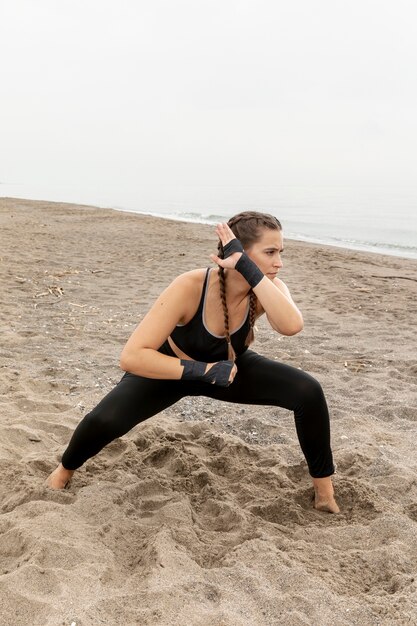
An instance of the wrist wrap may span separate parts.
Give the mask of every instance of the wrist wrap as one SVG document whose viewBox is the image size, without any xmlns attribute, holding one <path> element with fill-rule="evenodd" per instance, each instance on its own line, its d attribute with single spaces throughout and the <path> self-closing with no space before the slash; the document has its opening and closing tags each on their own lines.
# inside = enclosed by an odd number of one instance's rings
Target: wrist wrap
<svg viewBox="0 0 417 626">
<path fill-rule="evenodd" d="M 233 361 L 231 360 L 221 361 L 213 365 L 207 373 L 204 373 L 207 365 L 207 363 L 185 359 L 181 359 L 181 364 L 184 368 L 181 378 L 183 380 L 198 380 L 224 387 L 230 386 L 229 376 L 233 366 Z"/>
<path fill-rule="evenodd" d="M 224 259 L 228 258 L 232 254 L 236 252 L 244 252 L 244 249 L 240 241 L 236 238 L 234 238 L 224 246 L 222 246 L 223 248 L 223 257 Z"/>
<path fill-rule="evenodd" d="M 242 255 L 236 264 L 235 269 L 239 271 L 252 288 L 256 287 L 257 285 L 262 279 L 264 275 L 258 267 L 248 256 L 244 251 Z"/>
<path fill-rule="evenodd" d="M 234 238 L 223 247 L 223 258 L 225 259 L 235 252 L 241 252 L 242 254 L 235 266 L 235 270 L 239 271 L 253 289 L 262 279 L 264 275 L 257 266 L 248 256 L 245 252 L 240 240 Z"/>
</svg>

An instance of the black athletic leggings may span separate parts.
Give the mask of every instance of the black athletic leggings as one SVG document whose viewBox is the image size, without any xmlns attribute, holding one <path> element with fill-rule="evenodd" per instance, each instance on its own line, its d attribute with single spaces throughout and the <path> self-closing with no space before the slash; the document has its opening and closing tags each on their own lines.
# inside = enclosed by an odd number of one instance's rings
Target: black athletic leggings
<svg viewBox="0 0 417 626">
<path fill-rule="evenodd" d="M 204 396 L 235 403 L 278 406 L 294 411 L 295 421 L 298 438 L 312 477 L 320 478 L 332 475 L 334 470 L 330 441 L 329 415 L 323 391 L 317 380 L 301 370 L 266 358 L 249 349 L 236 359 L 237 373 L 233 382 L 229 387 L 220 387 L 207 382 L 175 380 L 157 380 L 126 373 L 120 381 L 78 425 L 62 458 L 62 464 L 66 469 L 75 470 L 114 439 L 125 434 L 136 425 L 175 403 L 184 396 Z"/>
</svg>

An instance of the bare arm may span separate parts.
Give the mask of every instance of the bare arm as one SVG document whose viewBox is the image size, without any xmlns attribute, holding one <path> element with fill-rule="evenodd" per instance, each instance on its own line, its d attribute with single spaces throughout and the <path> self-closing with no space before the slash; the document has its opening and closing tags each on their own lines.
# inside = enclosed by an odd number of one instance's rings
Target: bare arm
<svg viewBox="0 0 417 626">
<path fill-rule="evenodd" d="M 184 369 L 178 358 L 162 354 L 157 351 L 171 333 L 175 326 L 187 314 L 187 305 L 193 297 L 194 282 L 190 272 L 179 276 L 169 285 L 157 299 L 147 314 L 131 335 L 122 351 L 120 359 L 120 367 L 124 370 L 134 374 L 150 378 L 180 380 Z"/>
<path fill-rule="evenodd" d="M 295 304 L 287 287 L 280 279 L 275 278 L 271 281 L 265 276 L 253 290 L 255 294 L 258 298 L 266 314 L 268 320 L 272 328 L 276 331 L 284 335 L 293 335 L 299 332 L 303 329 L 303 320 L 302 315 L 298 308 Z"/>
</svg>

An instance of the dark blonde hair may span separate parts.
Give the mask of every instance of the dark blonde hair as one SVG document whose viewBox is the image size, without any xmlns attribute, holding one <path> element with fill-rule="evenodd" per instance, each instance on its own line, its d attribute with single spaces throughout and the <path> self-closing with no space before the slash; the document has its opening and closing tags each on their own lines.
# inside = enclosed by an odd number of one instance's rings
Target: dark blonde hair
<svg viewBox="0 0 417 626">
<path fill-rule="evenodd" d="M 258 242 L 264 229 L 277 230 L 282 230 L 281 224 L 277 218 L 271 215 L 253 211 L 245 211 L 236 215 L 229 219 L 228 225 L 245 250 L 249 248 L 254 244 Z M 229 324 L 229 318 L 226 297 L 226 278 L 224 269 L 219 266 L 219 279 L 220 293 L 224 315 L 224 321 L 226 337 L 228 344 L 228 359 L 235 360 L 236 356 L 231 343 Z M 254 328 L 257 298 L 252 289 L 250 292 L 250 307 L 249 311 L 250 327 L 248 334 L 245 341 L 245 345 L 248 346 L 254 341 Z M 218 254 L 219 258 L 223 258 L 223 247 L 220 241 L 218 247 Z"/>
</svg>

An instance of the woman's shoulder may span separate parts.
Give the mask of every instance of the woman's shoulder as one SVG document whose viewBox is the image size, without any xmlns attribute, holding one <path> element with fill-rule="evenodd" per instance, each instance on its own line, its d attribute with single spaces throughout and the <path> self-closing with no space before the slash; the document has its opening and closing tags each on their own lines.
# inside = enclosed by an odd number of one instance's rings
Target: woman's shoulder
<svg viewBox="0 0 417 626">
<path fill-rule="evenodd" d="M 190 270 L 178 275 L 177 278 L 181 278 L 185 280 L 191 281 L 196 281 L 200 280 L 205 277 L 208 269 L 207 267 L 205 268 L 197 268 Z"/>
<path fill-rule="evenodd" d="M 172 282 L 169 289 L 174 289 L 175 299 L 180 299 L 183 304 L 185 313 L 181 318 L 178 323 L 182 324 L 186 324 L 194 314 L 200 301 L 205 277 L 207 273 L 207 268 L 198 268 L 183 273 L 177 276 Z"/>
<path fill-rule="evenodd" d="M 207 268 L 197 268 L 180 274 L 173 280 L 171 284 L 181 290 L 185 293 L 190 296 L 194 295 L 201 293 L 201 289 L 205 279 L 207 272 Z"/>
</svg>

